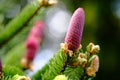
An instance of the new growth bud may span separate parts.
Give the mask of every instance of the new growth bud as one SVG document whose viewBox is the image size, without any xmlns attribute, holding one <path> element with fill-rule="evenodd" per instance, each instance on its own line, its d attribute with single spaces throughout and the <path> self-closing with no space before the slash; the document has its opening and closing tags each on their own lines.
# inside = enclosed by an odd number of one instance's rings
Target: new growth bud
<svg viewBox="0 0 120 80">
<path fill-rule="evenodd" d="M 39 3 L 43 6 L 51 6 L 57 4 L 58 1 L 56 0 L 38 0 Z"/>
<path fill-rule="evenodd" d="M 100 50 L 100 46 L 98 45 L 94 45 L 93 43 L 89 43 L 89 45 L 87 47 L 87 51 L 91 53 L 92 54 L 98 53 Z"/>
<path fill-rule="evenodd" d="M 87 69 L 87 75 L 91 76 L 95 76 L 95 75 L 99 68 L 99 57 L 97 55 L 93 55 L 90 59 L 91 62 L 89 67 Z"/>
<path fill-rule="evenodd" d="M 74 51 L 76 51 L 79 47 L 81 42 L 83 29 L 84 25 L 84 17 L 85 19 L 84 10 L 82 8 L 78 8 L 74 13 L 72 16 L 69 26 L 69 27 L 68 31 L 66 35 L 65 42 L 66 43 L 68 44 L 68 49 Z"/>
<path fill-rule="evenodd" d="M 81 66 L 83 63 L 83 67 L 87 62 L 87 58 L 86 54 L 82 53 L 80 53 L 78 57 L 78 60 L 80 63 Z"/>
</svg>

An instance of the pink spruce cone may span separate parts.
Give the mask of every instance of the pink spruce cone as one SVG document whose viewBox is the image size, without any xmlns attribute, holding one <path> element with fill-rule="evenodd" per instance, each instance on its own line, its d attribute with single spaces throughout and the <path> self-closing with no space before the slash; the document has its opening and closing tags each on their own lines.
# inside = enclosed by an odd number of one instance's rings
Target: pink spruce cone
<svg viewBox="0 0 120 80">
<path fill-rule="evenodd" d="M 45 26 L 43 21 L 37 21 L 34 25 L 29 34 L 28 38 L 26 42 L 26 55 L 25 56 L 28 60 L 32 61 L 34 58 L 37 51 L 39 47 L 39 43 L 40 44 L 43 37 L 44 26 Z"/>
<path fill-rule="evenodd" d="M 84 25 L 84 19 L 85 17 L 83 8 L 78 8 L 74 13 L 72 16 L 69 26 L 69 27 L 68 31 L 66 35 L 65 42 L 66 43 L 68 44 L 68 49 L 74 51 L 76 51 L 79 47 L 81 42 L 83 29 Z"/>
</svg>

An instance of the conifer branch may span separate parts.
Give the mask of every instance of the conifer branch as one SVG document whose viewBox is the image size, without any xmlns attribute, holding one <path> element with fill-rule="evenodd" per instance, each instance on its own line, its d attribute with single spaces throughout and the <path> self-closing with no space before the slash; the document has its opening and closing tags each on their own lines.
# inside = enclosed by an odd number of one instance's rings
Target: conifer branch
<svg viewBox="0 0 120 80">
<path fill-rule="evenodd" d="M 29 21 L 36 13 L 39 9 L 41 6 L 36 6 L 32 4 L 28 4 L 21 12 L 20 14 L 9 23 L 6 25 L 6 27 L 2 33 L 1 31 L 0 38 L 0 45 L 4 44 L 5 43 L 9 40 L 11 39 L 9 38 L 12 38 L 14 34 L 17 34 L 15 33 L 19 32 L 19 30 L 23 28 Z"/>
<path fill-rule="evenodd" d="M 25 25 L 26 27 L 26 25 L 34 16 L 39 10 L 40 8 L 46 6 L 50 6 L 56 3 L 52 3 L 52 4 L 48 2 L 50 1 L 45 2 L 48 4 L 44 4 L 43 1 L 45 0 L 39 0 L 41 1 L 37 0 L 37 1 L 27 5 L 21 12 L 17 17 L 16 15 L 16 19 L 15 17 L 11 22 L 7 24 L 5 29 L 3 29 L 5 30 L 1 32 L 0 37 L 0 47 L 11 39 L 14 35 L 15 34 L 21 30 Z M 42 1 L 41 3 L 39 2 Z"/>
<path fill-rule="evenodd" d="M 43 73 L 44 74 L 49 68 L 49 67 L 47 63 L 44 67 L 41 68 L 43 69 L 41 69 L 36 73 L 32 76 L 32 80 L 42 80 Z"/>
<path fill-rule="evenodd" d="M 30 30 L 33 25 L 34 22 L 40 20 L 38 19 L 43 19 L 45 17 L 45 13 L 46 9 L 45 8 L 40 11 L 39 12 L 35 17 L 34 15 L 34 18 L 28 23 L 26 27 L 23 28 L 25 29 L 23 29 L 17 34 L 12 38 L 5 44 L 1 47 L 0 52 L 1 54 L 5 54 L 16 45 L 24 41 L 25 41 L 25 40 L 27 37 Z"/>
<path fill-rule="evenodd" d="M 63 49 L 60 49 L 50 61 L 51 62 L 47 65 L 49 65 L 49 69 L 47 70 L 46 71 L 42 77 L 42 80 L 53 80 L 55 77 L 56 76 L 59 74 L 61 74 L 61 71 L 64 70 L 64 67 L 67 61 L 67 54 L 65 54 Z"/>
<path fill-rule="evenodd" d="M 82 67 L 81 66 L 77 67 L 73 66 L 68 66 L 64 69 L 66 70 L 63 72 L 68 78 L 68 80 L 80 80 L 84 73 L 84 71 Z"/>
<path fill-rule="evenodd" d="M 23 56 L 25 52 L 25 47 L 24 43 L 21 43 L 19 44 L 12 49 L 3 57 L 2 56 L 3 60 L 3 64 L 8 65 L 15 66 L 19 68 L 22 68 L 22 65 L 21 67 L 20 61 Z"/>
<path fill-rule="evenodd" d="M 12 80 L 12 77 L 17 74 L 22 75 L 24 75 L 23 71 L 22 71 L 18 68 L 14 66 L 10 66 L 7 65 L 3 66 L 3 75 L 2 80 Z"/>
<path fill-rule="evenodd" d="M 25 40 L 29 31 L 31 27 L 26 27 L 20 32 L 18 32 L 20 33 L 15 36 L 13 37 L 15 38 L 13 38 L 8 42 L 4 45 L 2 46 L 1 51 L 2 54 L 7 54 L 9 50 L 13 49 L 12 48 Z"/>
</svg>

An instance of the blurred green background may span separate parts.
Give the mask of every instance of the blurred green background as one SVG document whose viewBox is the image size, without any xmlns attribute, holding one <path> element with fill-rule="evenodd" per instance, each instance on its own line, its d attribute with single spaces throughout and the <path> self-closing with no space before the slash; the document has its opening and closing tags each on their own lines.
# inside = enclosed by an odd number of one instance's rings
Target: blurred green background
<svg viewBox="0 0 120 80">
<path fill-rule="evenodd" d="M 119 52 L 120 40 L 120 0 L 59 0 L 58 4 L 55 6 L 47 9 L 45 17 L 46 25 L 47 27 L 45 31 L 45 39 L 44 43 L 47 44 L 45 47 L 46 48 L 51 45 L 51 39 L 52 38 L 54 38 L 53 43 L 55 43 L 53 47 L 50 48 L 53 49 L 54 47 L 56 52 L 58 48 L 59 50 L 59 43 L 63 42 L 64 40 L 65 33 L 66 33 L 69 21 L 72 14 L 78 7 L 83 7 L 85 11 L 85 24 L 84 28 L 82 44 L 84 49 L 85 49 L 85 46 L 92 42 L 96 44 L 99 44 L 101 48 L 99 55 L 100 57 L 100 68 L 96 78 L 94 79 L 97 80 L 110 80 L 108 79 L 115 80 L 115 79 L 119 80 L 120 78 L 119 76 L 120 72 L 119 68 L 120 64 L 120 56 Z M 21 10 L 25 7 L 27 3 L 31 2 L 33 0 L 0 0 L 0 31 L 4 30 L 6 24 L 19 14 Z M 49 36 L 50 34 L 48 32 L 52 33 L 51 34 L 51 36 Z M 62 19 L 60 18 L 61 16 L 62 18 Z M 47 37 L 52 37 L 50 38 Z"/>
</svg>

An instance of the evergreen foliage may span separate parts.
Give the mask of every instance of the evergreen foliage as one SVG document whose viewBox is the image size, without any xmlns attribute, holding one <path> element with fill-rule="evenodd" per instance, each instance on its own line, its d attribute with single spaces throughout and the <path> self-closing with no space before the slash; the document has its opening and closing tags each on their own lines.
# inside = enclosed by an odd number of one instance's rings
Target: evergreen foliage
<svg viewBox="0 0 120 80">
<path fill-rule="evenodd" d="M 2 80 L 11 80 L 13 76 L 17 74 L 22 75 L 24 75 L 24 72 L 18 68 L 14 66 L 6 65 L 4 66 L 3 67 L 3 73 Z"/>
<path fill-rule="evenodd" d="M 64 66 L 66 65 L 67 59 L 67 54 L 65 54 L 63 49 L 60 49 L 50 61 L 48 65 L 49 65 L 49 69 L 47 70 L 46 71 L 42 77 L 42 80 L 53 80 L 55 77 L 56 76 L 59 74 L 61 74 L 61 71 L 64 70 Z"/>
<path fill-rule="evenodd" d="M 32 80 L 42 80 L 42 77 L 43 75 L 46 71 L 47 69 L 48 71 L 49 67 L 47 63 L 44 67 L 41 68 L 43 69 L 41 69 L 35 73 L 32 77 Z"/>
<path fill-rule="evenodd" d="M 3 64 L 8 65 L 15 66 L 21 68 L 20 61 L 23 56 L 25 52 L 25 47 L 24 43 L 21 43 L 19 44 L 10 50 L 3 58 Z"/>
<path fill-rule="evenodd" d="M 67 66 L 65 69 L 64 73 L 68 78 L 70 80 L 80 80 L 82 77 L 84 73 L 84 71 L 82 67 L 81 66 L 77 67 L 73 66 Z"/>
</svg>

